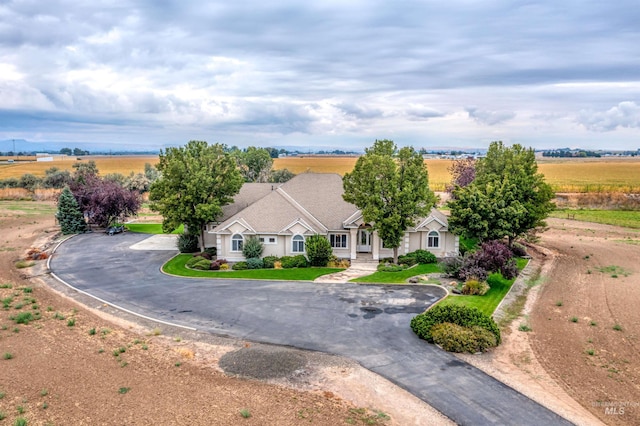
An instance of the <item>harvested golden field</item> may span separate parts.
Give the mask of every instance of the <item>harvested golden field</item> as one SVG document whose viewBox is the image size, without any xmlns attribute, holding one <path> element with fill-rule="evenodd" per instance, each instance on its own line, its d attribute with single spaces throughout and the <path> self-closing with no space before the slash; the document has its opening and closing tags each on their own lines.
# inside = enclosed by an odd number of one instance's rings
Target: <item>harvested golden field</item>
<svg viewBox="0 0 640 426">
<path fill-rule="evenodd" d="M 628 159 L 608 159 L 588 160 L 572 159 L 563 161 L 539 162 L 539 169 L 545 176 L 548 183 L 558 192 L 617 192 L 640 193 L 640 159 L 630 158 Z"/>
<path fill-rule="evenodd" d="M 640 193 L 640 158 L 564 159 L 539 159 L 539 169 L 556 192 L 617 192 Z M 132 172 L 143 172 L 145 163 L 157 164 L 158 156 L 149 155 L 133 156 L 88 156 L 79 161 L 74 157 L 56 156 L 52 162 L 18 162 L 11 164 L 0 164 L 0 179 L 11 177 L 20 177 L 27 172 L 42 177 L 46 169 L 53 167 L 72 170 L 72 165 L 79 162 L 95 161 L 101 174 L 116 173 L 127 175 Z M 273 167 L 277 169 L 286 168 L 297 174 L 307 171 L 321 173 L 336 173 L 341 175 L 352 170 L 358 157 L 328 157 L 300 156 L 275 159 Z M 449 168 L 452 160 L 429 159 L 424 161 L 429 171 L 430 186 L 433 190 L 442 191 L 450 180 Z"/>
<path fill-rule="evenodd" d="M 547 181 L 556 192 L 623 192 L 640 193 L 640 158 L 565 159 L 539 160 L 539 171 L 544 174 Z M 286 168 L 295 173 L 301 173 L 307 171 L 326 173 L 331 172 L 341 174 L 351 171 L 357 159 L 356 157 L 287 157 L 274 160 L 274 168 L 279 169 Z M 449 170 L 452 160 L 429 159 L 424 161 L 428 167 L 431 190 L 442 191 L 451 178 Z"/>
<path fill-rule="evenodd" d="M 73 170 L 73 164 L 82 162 L 95 161 L 101 175 L 112 173 L 120 173 L 124 175 L 128 175 L 132 172 L 143 172 L 145 163 L 156 165 L 158 161 L 158 156 L 151 155 L 111 156 L 94 156 L 78 157 L 83 159 L 78 161 L 76 157 L 69 157 L 58 155 L 53 155 L 55 161 L 31 162 L 25 162 L 21 161 L 10 164 L 0 164 L 0 179 L 12 177 L 19 177 L 24 174 L 29 173 L 41 177 L 45 176 L 45 170 L 54 167 L 64 170 Z"/>
<path fill-rule="evenodd" d="M 287 169 L 297 174 L 306 172 L 327 173 L 336 173 L 342 175 L 352 170 L 357 160 L 357 157 L 286 157 L 275 159 L 273 169 Z M 451 164 L 451 160 L 430 159 L 424 161 L 428 168 L 430 187 L 434 190 L 442 192 L 451 179 L 448 170 Z"/>
</svg>

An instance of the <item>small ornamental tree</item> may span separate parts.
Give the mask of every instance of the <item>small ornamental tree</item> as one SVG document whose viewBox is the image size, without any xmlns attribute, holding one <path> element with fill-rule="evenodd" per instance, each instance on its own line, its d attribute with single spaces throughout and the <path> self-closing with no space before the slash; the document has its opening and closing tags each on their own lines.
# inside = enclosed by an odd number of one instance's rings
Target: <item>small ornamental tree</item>
<svg viewBox="0 0 640 426">
<path fill-rule="evenodd" d="M 62 234 L 69 234 L 80 233 L 86 231 L 86 223 L 78 204 L 69 187 L 65 187 L 58 198 L 58 210 L 56 214 L 56 218 L 60 224 Z"/>
<path fill-rule="evenodd" d="M 242 249 L 242 253 L 246 259 L 258 258 L 262 255 L 264 248 L 262 243 L 256 236 L 251 236 L 244 241 Z"/>
<path fill-rule="evenodd" d="M 446 191 L 451 195 L 453 195 L 453 191 L 457 188 L 462 187 L 466 187 L 474 181 L 476 174 L 475 159 L 471 158 L 455 160 L 449 168 L 448 170 L 451 174 L 452 178 L 451 183 L 446 187 Z"/>
<path fill-rule="evenodd" d="M 323 267 L 327 265 L 333 253 L 329 240 L 322 235 L 316 234 L 306 239 L 306 253 L 311 266 Z"/>
</svg>

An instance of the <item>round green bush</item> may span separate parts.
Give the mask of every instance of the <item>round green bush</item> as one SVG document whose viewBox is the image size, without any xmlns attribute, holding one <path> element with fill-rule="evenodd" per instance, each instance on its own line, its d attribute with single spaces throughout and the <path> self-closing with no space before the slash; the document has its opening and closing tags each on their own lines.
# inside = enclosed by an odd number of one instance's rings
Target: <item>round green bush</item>
<svg viewBox="0 0 640 426">
<path fill-rule="evenodd" d="M 192 253 L 198 251 L 198 235 L 186 234 L 182 233 L 179 237 L 177 241 L 177 245 L 178 249 L 181 253 Z"/>
<path fill-rule="evenodd" d="M 402 255 L 398 257 L 398 264 L 407 266 L 409 267 L 414 265 L 418 263 L 415 257 L 414 257 L 409 254 L 405 255 Z"/>
<path fill-rule="evenodd" d="M 248 269 L 262 269 L 263 267 L 263 263 L 262 259 L 258 258 L 250 258 L 246 260 L 247 268 Z"/>
<path fill-rule="evenodd" d="M 464 306 L 450 305 L 437 305 L 429 310 L 414 317 L 411 321 L 411 328 L 419 337 L 433 344 L 433 338 L 431 334 L 432 327 L 437 324 L 444 323 L 450 323 L 469 328 L 475 326 L 480 327 L 492 333 L 496 339 L 496 345 L 501 342 L 500 330 L 494 320 L 477 308 Z"/>
<path fill-rule="evenodd" d="M 234 263 L 232 267 L 233 270 L 244 270 L 248 269 L 248 267 L 247 262 L 243 261 L 239 261 L 239 262 Z M 222 265 L 221 268 L 222 270 Z"/>
<path fill-rule="evenodd" d="M 474 353 L 483 352 L 488 348 L 497 346 L 497 339 L 492 333 L 479 326 L 465 327 L 455 324 L 446 322 L 433 325 L 431 332 L 434 343 L 439 345 L 446 351 L 459 353 L 464 352 Z"/>
<path fill-rule="evenodd" d="M 275 262 L 279 260 L 277 256 L 266 256 L 262 259 L 263 263 L 263 268 L 268 269 L 273 269 L 275 264 Z"/>
<path fill-rule="evenodd" d="M 426 250 L 418 249 L 420 250 L 417 250 L 412 253 L 416 260 L 418 264 L 424 264 L 437 263 L 437 259 L 435 255 L 432 253 Z"/>
</svg>

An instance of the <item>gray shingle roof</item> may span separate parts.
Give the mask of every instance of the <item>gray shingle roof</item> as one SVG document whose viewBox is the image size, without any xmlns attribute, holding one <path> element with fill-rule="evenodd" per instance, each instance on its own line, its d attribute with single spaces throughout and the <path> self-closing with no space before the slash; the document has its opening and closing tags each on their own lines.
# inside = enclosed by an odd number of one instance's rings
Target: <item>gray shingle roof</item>
<svg viewBox="0 0 640 426">
<path fill-rule="evenodd" d="M 283 184 L 245 183 L 239 193 L 234 198 L 234 203 L 223 208 L 224 216 L 215 230 L 220 231 L 236 221 L 243 220 L 258 233 L 268 234 L 281 232 L 286 227 L 297 220 L 301 220 L 308 226 L 312 228 L 312 232 L 324 234 L 328 231 L 343 229 L 343 222 L 359 210 L 354 205 L 346 202 L 342 197 L 343 192 L 342 179 L 338 174 L 302 173 Z M 448 227 L 447 217 L 437 209 L 433 209 L 430 214 Z M 419 219 L 416 224 L 422 223 L 423 219 Z"/>
</svg>

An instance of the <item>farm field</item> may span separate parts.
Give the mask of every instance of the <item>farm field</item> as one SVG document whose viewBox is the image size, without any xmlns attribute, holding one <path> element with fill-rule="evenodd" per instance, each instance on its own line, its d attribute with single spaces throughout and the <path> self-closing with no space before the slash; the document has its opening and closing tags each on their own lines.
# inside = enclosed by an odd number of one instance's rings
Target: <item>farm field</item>
<svg viewBox="0 0 640 426">
<path fill-rule="evenodd" d="M 617 192 L 640 193 L 640 157 L 626 158 L 573 159 L 538 159 L 539 169 L 545 176 L 547 181 L 556 192 L 574 193 L 579 192 Z M 72 165 L 80 161 L 95 161 L 101 174 L 116 173 L 127 175 L 133 172 L 143 172 L 145 163 L 157 164 L 159 157 L 150 155 L 133 156 L 88 156 L 79 161 L 74 157 L 55 156 L 53 162 L 19 162 L 11 164 L 0 164 L 0 179 L 19 177 L 28 172 L 41 177 L 45 175 L 45 170 L 51 167 L 57 167 L 61 169 L 72 170 Z M 273 168 L 278 169 L 287 169 L 297 174 L 306 172 L 337 173 L 341 175 L 352 170 L 358 157 L 312 157 L 299 156 L 274 159 Z M 430 186 L 433 191 L 443 191 L 450 180 L 449 168 L 452 161 L 440 159 L 426 159 L 426 163 L 429 171 Z"/>
</svg>

